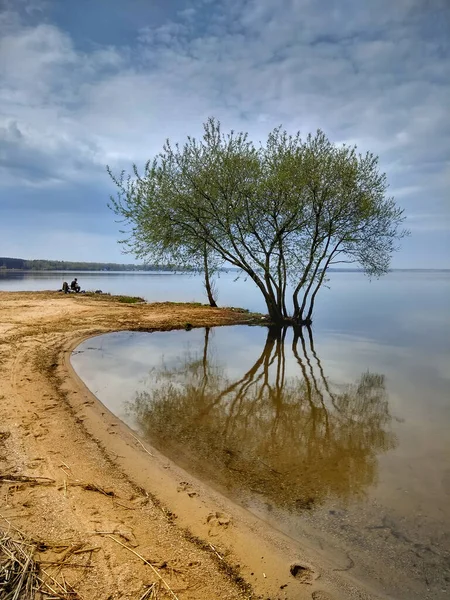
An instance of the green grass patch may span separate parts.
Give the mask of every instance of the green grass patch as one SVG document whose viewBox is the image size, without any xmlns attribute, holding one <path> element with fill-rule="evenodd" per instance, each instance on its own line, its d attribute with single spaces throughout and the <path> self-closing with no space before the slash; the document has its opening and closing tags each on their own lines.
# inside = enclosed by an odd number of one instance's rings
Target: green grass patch
<svg viewBox="0 0 450 600">
<path fill-rule="evenodd" d="M 118 302 L 128 304 L 146 303 L 144 298 L 136 296 L 118 295 L 113 295 L 107 292 L 103 292 L 101 293 L 92 291 L 89 291 L 76 294 L 71 294 L 71 296 L 77 299 L 81 299 L 84 297 L 89 297 L 89 298 L 101 301 Z"/>
<path fill-rule="evenodd" d="M 139 297 L 129 296 L 125 296 L 122 295 L 118 296 L 113 296 L 114 299 L 121 303 L 131 304 L 140 303 L 144 303 L 145 301 L 143 298 Z"/>
</svg>

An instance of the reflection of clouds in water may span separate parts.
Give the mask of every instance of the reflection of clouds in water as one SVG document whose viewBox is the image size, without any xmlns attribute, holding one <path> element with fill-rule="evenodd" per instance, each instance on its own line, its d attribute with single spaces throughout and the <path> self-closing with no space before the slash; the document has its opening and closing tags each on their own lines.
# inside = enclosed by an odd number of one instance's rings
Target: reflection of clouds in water
<svg viewBox="0 0 450 600">
<path fill-rule="evenodd" d="M 136 383 L 148 374 L 148 346 L 140 344 L 141 340 L 134 332 L 121 332 L 101 335 L 87 340 L 77 347 L 78 354 L 71 356 L 71 363 L 75 370 L 82 378 L 90 390 L 111 410 L 122 417 L 122 403 L 130 399 L 136 387 Z M 145 334 L 148 338 L 152 334 Z M 155 349 L 155 355 L 159 352 Z"/>
<path fill-rule="evenodd" d="M 434 358 L 433 363 L 436 371 L 440 378 L 447 380 L 445 381 L 450 381 L 450 356 L 441 355 Z"/>
<path fill-rule="evenodd" d="M 394 409 L 406 415 L 414 408 L 424 412 L 424 397 L 432 395 L 434 404 L 442 403 L 449 392 L 448 383 L 450 376 L 450 353 L 429 352 L 419 344 L 411 346 L 386 344 L 356 336 L 336 334 L 320 335 L 321 343 L 317 345 L 326 364 L 330 378 L 336 381 L 346 381 L 364 370 L 376 368 L 384 373 L 389 381 L 390 400 Z"/>
</svg>

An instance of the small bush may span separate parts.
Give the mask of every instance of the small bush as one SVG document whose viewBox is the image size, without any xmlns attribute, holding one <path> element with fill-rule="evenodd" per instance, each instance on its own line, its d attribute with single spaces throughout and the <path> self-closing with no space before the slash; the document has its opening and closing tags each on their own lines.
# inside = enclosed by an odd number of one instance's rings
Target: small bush
<svg viewBox="0 0 450 600">
<path fill-rule="evenodd" d="M 138 303 L 142 303 L 146 301 L 143 298 L 139 297 L 127 296 L 117 296 L 115 297 L 118 302 L 130 304 Z"/>
</svg>

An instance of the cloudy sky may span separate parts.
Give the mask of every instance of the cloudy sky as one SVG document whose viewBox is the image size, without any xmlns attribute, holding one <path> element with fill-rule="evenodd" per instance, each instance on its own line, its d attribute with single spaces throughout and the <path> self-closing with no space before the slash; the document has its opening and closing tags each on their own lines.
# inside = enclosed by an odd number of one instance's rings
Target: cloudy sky
<svg viewBox="0 0 450 600">
<path fill-rule="evenodd" d="M 142 163 L 159 151 L 165 139 L 182 140 L 187 134 L 198 135 L 208 115 L 221 119 L 224 128 L 245 129 L 255 141 L 265 139 L 267 132 L 280 123 L 290 131 L 312 132 L 321 127 L 335 143 L 350 142 L 378 154 L 391 186 L 391 192 L 408 215 L 407 224 L 412 233 L 392 262 L 394 267 L 450 267 L 450 0 L 151 0 L 0 0 L 0 256 L 130 262 L 117 243 L 120 228 L 106 204 L 113 189 L 104 168 L 107 163 L 118 170 Z"/>
</svg>

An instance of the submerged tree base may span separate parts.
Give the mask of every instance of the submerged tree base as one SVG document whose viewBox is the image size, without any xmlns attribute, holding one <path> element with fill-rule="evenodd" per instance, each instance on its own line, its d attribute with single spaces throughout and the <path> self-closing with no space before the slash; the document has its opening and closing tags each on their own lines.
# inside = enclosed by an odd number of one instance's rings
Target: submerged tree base
<svg viewBox="0 0 450 600">
<path fill-rule="evenodd" d="M 273 318 L 268 315 L 268 320 L 273 326 L 281 328 L 290 327 L 290 326 L 295 328 L 302 327 L 310 327 L 312 324 L 312 318 L 305 318 L 303 319 L 292 317 Z"/>
</svg>

